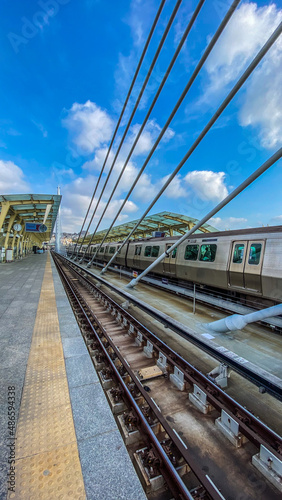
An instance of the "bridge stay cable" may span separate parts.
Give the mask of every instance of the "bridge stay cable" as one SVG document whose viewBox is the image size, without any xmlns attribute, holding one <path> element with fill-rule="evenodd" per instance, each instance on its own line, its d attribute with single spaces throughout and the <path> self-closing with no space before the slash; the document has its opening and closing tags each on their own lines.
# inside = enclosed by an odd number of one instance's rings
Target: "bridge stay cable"
<svg viewBox="0 0 282 500">
<path fill-rule="evenodd" d="M 135 104 L 127 125 L 122 137 L 116 153 L 104 184 L 98 200 L 95 207 L 87 228 L 86 235 L 92 222 L 103 195 L 109 179 L 113 170 L 115 163 L 130 126 L 144 92 L 160 53 L 174 20 L 176 15 L 183 0 L 177 0 L 176 4 L 174 8 L 170 17 L 158 46 L 151 64 L 144 81 Z M 81 248 L 86 236 L 84 236 L 83 240 L 79 248 L 78 253 Z"/>
<path fill-rule="evenodd" d="M 282 30 L 282 22 L 281 22 L 257 54 L 219 107 L 187 152 L 165 183 L 159 192 L 125 239 L 121 244 L 119 248 L 107 264 L 102 270 L 103 274 L 109 266 L 121 249 L 129 240 L 132 235 L 148 213 L 152 208 L 188 159 L 226 108 L 252 73 L 281 34 Z M 177 245 L 175 244 L 167 250 L 167 252 L 160 257 L 139 276 L 130 282 L 129 286 L 133 286 L 137 284 L 140 279 L 144 276 L 156 265 L 168 254 L 172 252 Z M 189 232 L 189 236 L 197 229 L 197 225 Z M 208 220 L 212 215 L 209 214 Z M 199 222 L 203 223 L 203 220 Z"/>
<path fill-rule="evenodd" d="M 136 69 L 129 89 L 121 112 L 109 147 L 101 170 L 91 199 L 78 237 L 77 242 L 74 247 L 73 252 L 71 257 L 73 257 L 83 230 L 86 221 L 94 199 L 95 195 L 103 173 L 106 164 L 113 144 L 120 124 L 123 116 L 131 94 L 138 75 L 154 32 L 162 11 L 164 7 L 166 0 L 162 0 L 159 7 L 154 20 L 141 55 Z M 80 249 L 82 244 L 81 244 L 79 248 Z M 82 242 L 83 243 L 85 237 Z"/>
<path fill-rule="evenodd" d="M 101 246 L 105 240 L 125 205 L 136 185 L 146 167 L 165 133 L 187 94 L 205 62 L 225 28 L 235 11 L 241 0 L 234 0 L 207 47 L 199 61 L 196 67 L 168 118 L 145 161 L 138 173 L 129 191 L 110 226 L 99 247 L 95 251 L 89 264 L 91 265 Z M 112 262 L 117 254 L 117 251 L 111 259 L 108 265 Z M 94 235 L 92 235 L 88 248 L 93 240 Z M 83 259 L 86 253 L 87 249 L 86 250 L 82 258 Z M 104 273 L 108 266 L 107 266 L 103 270 Z"/>
<path fill-rule="evenodd" d="M 148 120 L 153 109 L 164 86 L 169 75 L 180 52 L 203 5 L 206 0 L 200 0 L 187 26 L 179 43 L 156 93 L 147 113 L 140 128 L 123 166 L 121 171 L 115 184 L 113 188 L 109 198 L 92 235 L 87 247 L 86 248 L 80 261 L 82 262 L 86 254 L 88 249 L 91 244 L 103 218 L 106 212 L 114 194 L 121 179 L 124 173 L 128 163 L 130 159 Z M 119 214 L 128 199 L 129 195 L 127 195 L 126 200 L 122 204 L 121 208 L 118 210 L 118 214 L 115 218 L 110 227 L 100 246 L 102 245 Z M 95 255 L 96 255 L 100 248 L 99 248 Z"/>
</svg>

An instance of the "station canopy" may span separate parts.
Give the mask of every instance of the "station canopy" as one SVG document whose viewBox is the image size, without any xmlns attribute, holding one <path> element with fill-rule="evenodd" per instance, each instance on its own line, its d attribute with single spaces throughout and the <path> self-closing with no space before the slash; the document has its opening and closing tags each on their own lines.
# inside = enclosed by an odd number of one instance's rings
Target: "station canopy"
<svg viewBox="0 0 282 500">
<path fill-rule="evenodd" d="M 161 213 L 146 216 L 140 224 L 132 236 L 132 239 L 148 238 L 153 236 L 154 231 L 165 233 L 165 236 L 181 236 L 191 229 L 199 222 L 198 219 L 171 212 L 161 212 Z M 107 241 L 119 241 L 125 239 L 138 221 L 137 219 L 114 227 L 111 230 L 106 240 Z M 212 226 L 204 223 L 195 233 L 209 233 L 219 231 Z M 93 244 L 101 242 L 107 231 L 106 229 L 96 233 L 96 234 L 92 241 Z M 90 241 L 91 234 L 87 236 L 86 241 Z"/>
<path fill-rule="evenodd" d="M 33 234 L 39 244 L 45 241 L 49 241 L 53 231 L 57 215 L 61 200 L 61 195 L 37 194 L 13 194 L 9 195 L 0 195 L 0 229 L 3 234 L 8 230 L 12 232 L 15 224 L 19 224 L 22 226 L 21 233 L 25 233 L 27 228 L 26 223 L 33 225 L 28 228 L 43 225 L 48 229 L 43 232 L 40 232 L 41 228 L 35 232 L 29 231 L 29 234 Z M 11 226 L 11 221 L 13 222 Z"/>
</svg>

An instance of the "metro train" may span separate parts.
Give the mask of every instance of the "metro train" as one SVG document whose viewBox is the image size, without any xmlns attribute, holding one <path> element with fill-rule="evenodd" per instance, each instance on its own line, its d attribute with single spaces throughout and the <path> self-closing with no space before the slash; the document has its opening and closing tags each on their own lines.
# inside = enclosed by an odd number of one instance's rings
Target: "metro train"
<svg viewBox="0 0 282 500">
<path fill-rule="evenodd" d="M 180 283 L 187 282 L 198 284 L 216 289 L 227 291 L 230 295 L 238 297 L 256 296 L 267 300 L 268 305 L 282 302 L 282 226 L 274 226 L 218 232 L 194 234 L 182 243 L 160 263 L 153 270 L 154 274 L 169 278 Z M 176 242 L 179 237 L 153 237 L 144 239 L 133 240 L 127 243 L 116 257 L 112 264 L 138 271 L 144 270 L 160 255 Z M 104 243 L 95 259 L 102 264 L 108 262 L 122 243 L 119 242 Z M 98 248 L 98 244 L 90 246 L 89 251 L 85 257 L 89 260 Z M 82 246 L 83 253 L 87 246 Z M 69 247 L 69 255 L 73 248 Z"/>
</svg>

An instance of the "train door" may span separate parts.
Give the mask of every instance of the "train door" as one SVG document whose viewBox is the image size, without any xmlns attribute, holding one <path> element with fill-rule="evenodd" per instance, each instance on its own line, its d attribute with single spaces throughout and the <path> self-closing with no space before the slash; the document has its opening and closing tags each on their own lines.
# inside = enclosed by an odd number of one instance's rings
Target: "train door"
<svg viewBox="0 0 282 500">
<path fill-rule="evenodd" d="M 258 292 L 262 292 L 261 278 L 261 274 L 263 259 L 265 245 L 265 241 L 261 240 L 257 240 L 253 241 L 249 241 L 247 250 L 246 257 L 244 272 L 245 288 L 247 289 L 254 290 Z"/>
<path fill-rule="evenodd" d="M 237 287 L 261 292 L 261 273 L 263 258 L 265 243 L 263 240 L 256 240 L 254 241 L 239 241 L 233 242 L 231 258 L 229 269 L 229 283 L 231 287 Z"/>
<path fill-rule="evenodd" d="M 177 248 L 175 248 L 169 255 L 164 258 L 162 262 L 163 266 L 163 272 L 168 274 L 172 274 L 175 275 L 176 271 L 176 264 L 175 266 Z M 166 244 L 166 251 L 173 245 L 171 244 Z"/>
<path fill-rule="evenodd" d="M 244 275 L 244 269 L 246 256 L 246 252 L 248 244 L 248 241 L 237 241 L 233 242 L 231 258 L 229 270 L 229 282 L 230 286 L 239 287 L 245 288 Z"/>
<path fill-rule="evenodd" d="M 133 264 L 137 269 L 140 268 L 140 260 L 142 245 L 135 245 L 135 247 L 133 259 Z"/>
</svg>

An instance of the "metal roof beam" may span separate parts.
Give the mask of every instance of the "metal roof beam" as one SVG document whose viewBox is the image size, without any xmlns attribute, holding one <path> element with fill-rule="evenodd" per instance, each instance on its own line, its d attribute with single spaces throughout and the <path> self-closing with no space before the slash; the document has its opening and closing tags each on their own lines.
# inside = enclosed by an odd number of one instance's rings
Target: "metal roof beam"
<svg viewBox="0 0 282 500">
<path fill-rule="evenodd" d="M 10 208 L 10 202 L 2 202 L 1 212 L 0 215 L 0 229 L 1 229 L 8 213 Z"/>
</svg>

